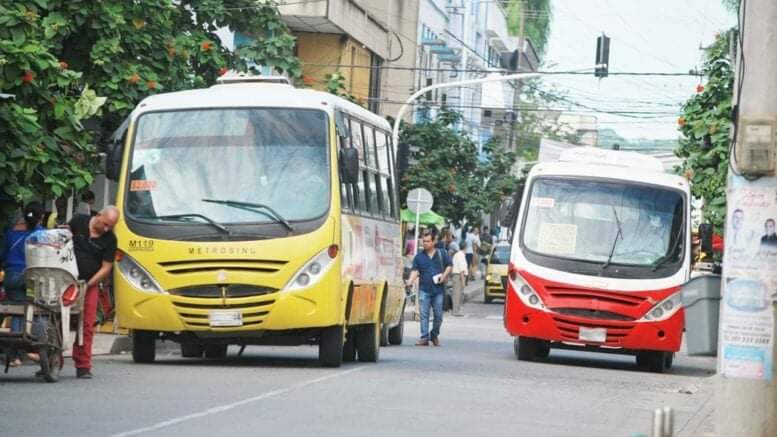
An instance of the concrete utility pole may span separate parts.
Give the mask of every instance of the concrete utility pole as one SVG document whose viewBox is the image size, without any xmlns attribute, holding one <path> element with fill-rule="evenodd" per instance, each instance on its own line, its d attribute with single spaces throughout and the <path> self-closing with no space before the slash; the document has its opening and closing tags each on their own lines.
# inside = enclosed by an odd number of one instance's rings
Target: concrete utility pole
<svg viewBox="0 0 777 437">
<path fill-rule="evenodd" d="M 723 274 L 723 294 L 719 332 L 720 341 L 716 387 L 716 436 L 777 436 L 777 374 L 774 369 L 777 358 L 777 334 L 775 330 L 777 315 L 777 245 L 767 236 L 774 235 L 774 222 L 777 218 L 777 183 L 775 149 L 777 134 L 777 29 L 777 3 L 773 0 L 746 0 L 741 3 L 739 36 L 742 40 L 738 56 L 736 84 L 742 79 L 741 88 L 735 85 L 734 102 L 739 102 L 735 133 L 737 137 L 727 184 L 727 217 Z M 753 181 L 755 175 L 762 176 Z"/>
<path fill-rule="evenodd" d="M 521 82 L 517 80 L 513 82 L 513 97 L 511 119 L 508 146 L 508 151 L 514 151 L 515 130 L 517 119 L 517 109 L 520 98 L 521 86 Z M 525 36 L 526 6 L 526 2 L 521 2 L 521 13 L 519 31 L 519 39 L 518 58 L 516 64 L 516 72 L 520 71 L 521 59 L 524 53 L 525 44 L 524 41 Z"/>
</svg>

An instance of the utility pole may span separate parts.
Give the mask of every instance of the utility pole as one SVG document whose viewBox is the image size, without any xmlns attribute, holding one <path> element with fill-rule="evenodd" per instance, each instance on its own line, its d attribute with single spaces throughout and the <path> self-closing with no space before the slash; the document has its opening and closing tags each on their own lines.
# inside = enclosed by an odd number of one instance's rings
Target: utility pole
<svg viewBox="0 0 777 437">
<path fill-rule="evenodd" d="M 741 2 L 737 76 L 735 84 L 736 143 L 730 157 L 732 161 L 727 188 L 727 217 L 723 274 L 723 294 L 719 332 L 720 343 L 716 381 L 716 436 L 777 436 L 777 376 L 775 365 L 777 358 L 777 256 L 777 245 L 770 244 L 769 221 L 773 234 L 777 211 L 777 145 L 777 26 L 777 3 L 773 0 L 748 0 Z"/>
<path fill-rule="evenodd" d="M 517 80 L 512 83 L 513 89 L 513 97 L 512 108 L 508 146 L 508 151 L 513 151 L 515 139 L 515 130 L 517 119 L 517 109 L 520 98 L 521 83 Z M 524 37 L 525 39 L 525 27 L 526 13 L 525 9 L 526 5 L 525 2 L 521 2 L 521 13 L 519 29 L 519 40 L 518 55 L 515 72 L 520 71 L 520 60 L 523 55 L 525 46 Z"/>
</svg>

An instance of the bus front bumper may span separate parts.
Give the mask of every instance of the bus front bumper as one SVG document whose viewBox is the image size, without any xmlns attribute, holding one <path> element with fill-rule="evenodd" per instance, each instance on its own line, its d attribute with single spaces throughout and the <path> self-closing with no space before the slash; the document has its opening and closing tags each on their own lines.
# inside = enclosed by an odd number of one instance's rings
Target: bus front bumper
<svg viewBox="0 0 777 437">
<path fill-rule="evenodd" d="M 554 342 L 562 342 L 567 344 L 599 347 L 603 349 L 648 350 L 676 352 L 680 350 L 684 325 L 684 312 L 682 308 L 670 317 L 661 321 L 629 321 L 602 319 L 595 319 L 564 314 L 552 311 L 545 311 L 526 306 L 516 295 L 511 290 L 506 296 L 504 311 L 504 326 L 511 336 L 529 337 Z M 601 341 L 590 341 L 593 336 L 599 336 Z"/>
<path fill-rule="evenodd" d="M 115 275 L 115 291 L 118 320 L 123 328 L 169 332 L 198 331 L 220 332 L 275 331 L 323 327 L 344 324 L 345 293 L 339 292 L 343 288 L 333 277 L 325 278 L 308 288 L 288 292 L 283 290 L 263 295 L 237 298 L 194 298 L 168 294 L 143 292 L 135 288 L 119 275 Z"/>
</svg>

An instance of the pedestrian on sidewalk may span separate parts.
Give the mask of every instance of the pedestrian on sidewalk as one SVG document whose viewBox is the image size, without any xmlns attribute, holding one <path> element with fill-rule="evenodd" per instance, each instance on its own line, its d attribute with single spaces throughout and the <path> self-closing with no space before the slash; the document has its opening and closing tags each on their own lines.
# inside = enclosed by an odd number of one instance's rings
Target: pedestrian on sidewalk
<svg viewBox="0 0 777 437">
<path fill-rule="evenodd" d="M 83 322 L 83 345 L 74 344 L 72 353 L 78 378 L 91 379 L 92 375 L 91 371 L 92 345 L 94 334 L 100 283 L 108 277 L 111 271 L 117 247 L 117 239 L 112 231 L 119 218 L 119 210 L 113 206 L 108 206 L 94 216 L 85 215 L 75 215 L 69 223 L 69 227 L 73 236 L 74 250 L 79 273 L 79 279 L 87 281 L 87 288 L 82 316 Z"/>
<path fill-rule="evenodd" d="M 475 256 L 481 243 L 479 236 L 479 229 L 476 227 L 472 227 L 466 236 L 464 243 L 466 247 L 465 251 L 467 264 L 468 264 L 468 281 L 474 279 L 474 275 L 477 269 Z"/>
<path fill-rule="evenodd" d="M 453 284 L 452 307 L 452 316 L 459 317 L 463 316 L 461 309 L 464 285 L 468 274 L 468 267 L 466 259 L 465 250 L 466 242 L 462 242 L 462 247 L 458 247 L 455 242 L 451 244 L 455 250 L 452 260 L 452 278 Z"/>
<path fill-rule="evenodd" d="M 444 250 L 435 249 L 435 239 L 431 231 L 424 231 L 422 239 L 423 250 L 414 257 L 411 274 L 407 284 L 411 285 L 420 278 L 419 284 L 420 322 L 420 338 L 416 346 L 428 346 L 430 342 L 436 346 L 440 345 L 439 336 L 442 323 L 445 293 L 445 284 L 452 270 L 451 259 Z M 434 312 L 434 320 L 431 332 L 429 330 L 429 323 L 430 309 Z"/>
</svg>

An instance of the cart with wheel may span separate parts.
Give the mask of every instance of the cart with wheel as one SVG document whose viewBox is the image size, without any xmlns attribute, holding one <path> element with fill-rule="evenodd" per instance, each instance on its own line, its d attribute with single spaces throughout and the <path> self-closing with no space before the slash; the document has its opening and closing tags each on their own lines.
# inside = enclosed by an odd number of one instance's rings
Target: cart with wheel
<svg viewBox="0 0 777 437">
<path fill-rule="evenodd" d="M 73 249 L 72 235 L 67 229 L 37 231 L 29 236 L 25 242 L 26 269 L 24 273 L 28 299 L 24 302 L 0 302 L 0 316 L 15 318 L 23 323 L 14 323 L 18 329 L 10 327 L 0 328 L 0 348 L 38 354 L 40 366 L 39 374 L 47 382 L 56 382 L 64 362 L 64 352 L 74 343 L 70 325 L 76 326 L 75 333 L 76 340 L 81 345 L 83 330 L 83 324 L 81 318 L 86 287 L 84 282 L 78 280 L 78 272 Z M 6 359 L 5 374 L 9 369 L 10 360 Z"/>
</svg>

